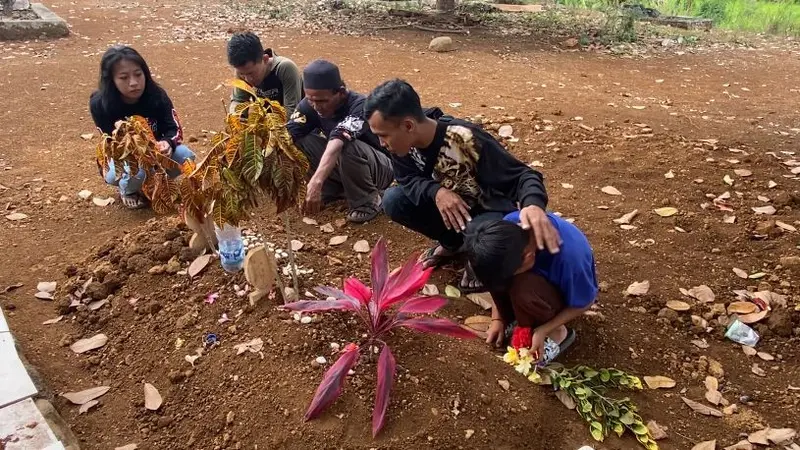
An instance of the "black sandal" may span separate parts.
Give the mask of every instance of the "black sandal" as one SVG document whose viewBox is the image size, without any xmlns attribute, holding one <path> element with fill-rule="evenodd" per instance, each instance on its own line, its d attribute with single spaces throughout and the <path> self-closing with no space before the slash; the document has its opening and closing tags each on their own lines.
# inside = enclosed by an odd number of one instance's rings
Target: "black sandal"
<svg viewBox="0 0 800 450">
<path fill-rule="evenodd" d="M 121 202 L 125 207 L 131 210 L 136 210 L 146 208 L 149 204 L 147 200 L 140 193 L 125 195 L 120 193 Z"/>
<path fill-rule="evenodd" d="M 439 244 L 428 249 L 420 255 L 419 260 L 425 268 L 431 268 L 437 269 L 446 265 L 452 262 L 457 258 L 455 253 L 443 255 L 441 254 L 436 254 L 436 250 L 441 247 Z"/>
</svg>

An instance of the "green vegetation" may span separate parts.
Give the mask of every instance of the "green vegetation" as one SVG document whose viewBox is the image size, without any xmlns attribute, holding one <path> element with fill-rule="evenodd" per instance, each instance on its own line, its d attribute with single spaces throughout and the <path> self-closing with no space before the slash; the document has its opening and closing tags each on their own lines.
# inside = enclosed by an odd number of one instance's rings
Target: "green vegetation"
<svg viewBox="0 0 800 450">
<path fill-rule="evenodd" d="M 732 30 L 787 35 L 800 36 L 800 2 L 789 0 L 766 1 L 762 0 L 641 0 L 642 5 L 654 8 L 667 15 L 695 16 L 713 19 L 716 27 Z M 575 7 L 593 9 L 604 9 L 621 3 L 614 0 L 556 0 L 561 4 Z"/>
</svg>

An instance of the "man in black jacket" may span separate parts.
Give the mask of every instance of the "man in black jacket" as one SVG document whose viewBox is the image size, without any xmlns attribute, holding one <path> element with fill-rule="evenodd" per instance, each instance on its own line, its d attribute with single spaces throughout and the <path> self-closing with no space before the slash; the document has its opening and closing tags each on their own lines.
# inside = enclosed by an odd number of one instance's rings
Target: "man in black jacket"
<svg viewBox="0 0 800 450">
<path fill-rule="evenodd" d="M 546 216 L 547 197 L 541 173 L 520 162 L 486 132 L 470 122 L 447 117 L 435 118 L 426 115 L 421 106 L 419 97 L 411 85 L 402 80 L 390 80 L 375 88 L 365 102 L 364 113 L 373 132 L 391 152 L 395 177 L 399 185 L 386 191 L 383 200 L 383 208 L 392 220 L 437 241 L 438 245 L 428 250 L 423 256 L 426 267 L 438 267 L 450 261 L 460 252 L 465 235 L 485 220 L 501 220 L 507 213 L 520 209 L 520 226 L 533 231 L 538 249 L 558 253 L 560 237 Z M 460 288 L 467 291 L 477 291 L 481 286 L 467 266 Z"/>
<path fill-rule="evenodd" d="M 318 212 L 323 204 L 343 198 L 347 201 L 349 209 L 347 220 L 356 223 L 363 223 L 376 217 L 381 210 L 381 194 L 393 181 L 392 164 L 388 155 L 380 147 L 380 141 L 370 130 L 363 115 L 364 95 L 348 90 L 342 80 L 337 65 L 324 60 L 314 60 L 303 70 L 303 81 L 306 95 L 286 125 L 295 143 L 308 158 L 311 166 L 312 173 L 307 186 L 305 212 L 313 214 Z"/>
</svg>

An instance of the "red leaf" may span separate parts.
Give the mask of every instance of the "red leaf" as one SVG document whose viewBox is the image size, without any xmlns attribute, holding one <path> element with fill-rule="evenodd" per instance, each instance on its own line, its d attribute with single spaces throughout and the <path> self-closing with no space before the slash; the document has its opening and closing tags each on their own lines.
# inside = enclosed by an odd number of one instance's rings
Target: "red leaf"
<svg viewBox="0 0 800 450">
<path fill-rule="evenodd" d="M 388 274 L 388 265 L 386 244 L 384 239 L 380 238 L 373 249 L 371 261 L 371 279 L 372 289 L 375 300 L 379 300 L 382 296 L 385 288 Z"/>
<path fill-rule="evenodd" d="M 350 296 L 359 300 L 363 304 L 368 303 L 370 298 L 372 295 L 370 288 L 363 284 L 359 279 L 351 277 L 345 280 L 344 285 L 344 293 Z"/>
<path fill-rule="evenodd" d="M 350 310 L 357 311 L 360 309 L 360 305 L 348 299 L 343 299 L 339 300 L 325 300 L 321 301 L 313 300 L 291 302 L 281 307 L 289 311 L 311 312 L 337 310 Z"/>
<path fill-rule="evenodd" d="M 360 350 L 356 344 L 351 343 L 346 346 L 338 360 L 325 372 L 323 379 L 316 391 L 314 396 L 308 409 L 304 416 L 304 420 L 310 420 L 315 418 L 339 397 L 346 377 L 349 370 L 355 365 L 358 360 Z"/>
<path fill-rule="evenodd" d="M 322 295 L 324 295 L 327 297 L 331 297 L 338 300 L 346 300 L 351 302 L 356 306 L 360 305 L 361 301 L 357 298 L 355 298 L 347 293 L 341 291 L 341 290 L 331 287 L 321 286 L 314 289 Z"/>
<path fill-rule="evenodd" d="M 399 313 L 418 314 L 429 314 L 437 311 L 442 307 L 447 304 L 448 300 L 446 298 L 438 296 L 424 297 L 417 297 L 409 300 L 402 304 L 398 311 Z"/>
<path fill-rule="evenodd" d="M 375 403 L 373 411 L 372 427 L 373 439 L 380 431 L 384 425 L 389 402 L 390 394 L 393 386 L 396 367 L 396 362 L 390 350 L 388 345 L 384 345 L 378 361 L 377 370 L 377 383 Z"/>
<path fill-rule="evenodd" d="M 386 288 L 383 292 L 380 305 L 382 310 L 415 294 L 423 287 L 431 275 L 433 268 L 423 269 L 423 263 L 416 257 L 411 257 L 399 271 L 389 277 Z"/>
<path fill-rule="evenodd" d="M 428 318 L 413 318 L 399 321 L 397 325 L 428 333 L 433 333 L 446 335 L 461 338 L 476 338 L 476 334 L 464 328 L 457 324 L 446 319 Z"/>
</svg>

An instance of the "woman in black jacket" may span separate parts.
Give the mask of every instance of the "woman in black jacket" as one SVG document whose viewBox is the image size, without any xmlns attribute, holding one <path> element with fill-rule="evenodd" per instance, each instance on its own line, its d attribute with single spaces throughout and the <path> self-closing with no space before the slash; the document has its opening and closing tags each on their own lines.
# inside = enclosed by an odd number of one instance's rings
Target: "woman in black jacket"
<svg viewBox="0 0 800 450">
<path fill-rule="evenodd" d="M 180 165 L 188 159 L 194 159 L 195 155 L 188 147 L 182 144 L 182 128 L 176 112 L 170 99 L 163 88 L 153 80 L 148 65 L 140 54 L 131 47 L 119 45 L 109 48 L 104 54 L 101 60 L 99 87 L 90 97 L 90 111 L 95 124 L 102 133 L 110 135 L 115 128 L 115 123 L 134 115 L 138 115 L 146 118 L 158 142 L 158 149 Z M 127 165 L 121 177 L 117 177 L 114 161 L 109 161 L 109 169 L 103 175 L 107 183 L 119 187 L 122 202 L 127 208 L 136 209 L 147 206 L 147 201 L 141 192 L 141 188 L 147 174 L 142 170 L 132 176 Z M 177 176 L 180 172 L 172 169 L 170 176 Z"/>
</svg>

